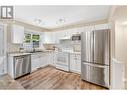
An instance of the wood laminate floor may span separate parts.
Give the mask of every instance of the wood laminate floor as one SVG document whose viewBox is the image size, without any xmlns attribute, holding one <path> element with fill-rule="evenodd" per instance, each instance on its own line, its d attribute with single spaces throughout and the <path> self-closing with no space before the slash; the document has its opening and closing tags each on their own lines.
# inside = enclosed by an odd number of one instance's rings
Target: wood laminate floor
<svg viewBox="0 0 127 95">
<path fill-rule="evenodd" d="M 104 89 L 105 91 L 105 88 L 95 85 L 85 81 L 81 80 L 80 75 L 78 74 L 62 71 L 50 66 L 43 68 L 36 71 L 26 76 L 20 78 L 15 81 L 19 82 L 25 89 L 48 89 L 46 90 L 51 89 L 57 89 L 61 90 L 61 89 L 65 90 L 74 89 L 85 89 L 89 90 L 91 89 L 95 90 L 100 89 L 98 90 Z"/>
<path fill-rule="evenodd" d="M 5 75 L 0 76 L 0 90 L 24 90 L 24 87 L 19 84 L 19 83 L 12 79 L 9 75 L 5 74 Z"/>
</svg>

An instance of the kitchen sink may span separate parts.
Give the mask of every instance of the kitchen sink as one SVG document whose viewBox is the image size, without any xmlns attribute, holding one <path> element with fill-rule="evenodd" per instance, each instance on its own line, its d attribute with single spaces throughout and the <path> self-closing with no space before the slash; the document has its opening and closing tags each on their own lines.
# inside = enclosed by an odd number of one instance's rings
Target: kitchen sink
<svg viewBox="0 0 127 95">
<path fill-rule="evenodd" d="M 42 52 L 44 51 L 32 51 L 30 52 L 28 53 L 35 53 Z"/>
</svg>

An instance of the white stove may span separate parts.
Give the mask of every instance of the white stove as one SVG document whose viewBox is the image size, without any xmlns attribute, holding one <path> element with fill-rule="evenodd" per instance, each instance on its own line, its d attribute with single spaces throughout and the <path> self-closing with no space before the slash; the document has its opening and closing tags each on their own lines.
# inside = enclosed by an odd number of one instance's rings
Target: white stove
<svg viewBox="0 0 127 95">
<path fill-rule="evenodd" d="M 63 51 L 62 52 L 58 52 L 56 56 L 56 68 L 66 71 L 69 71 L 70 63 L 69 58 L 70 60 L 69 55 L 70 53 Z"/>
</svg>

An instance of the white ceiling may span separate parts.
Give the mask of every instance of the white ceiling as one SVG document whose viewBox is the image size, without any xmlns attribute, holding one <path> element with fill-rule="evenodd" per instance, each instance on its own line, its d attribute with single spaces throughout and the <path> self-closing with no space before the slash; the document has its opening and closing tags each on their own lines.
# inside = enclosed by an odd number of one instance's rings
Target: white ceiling
<svg viewBox="0 0 127 95">
<path fill-rule="evenodd" d="M 110 7 L 112 6 L 98 6 L 100 5 L 92 6 L 46 6 L 42 5 L 44 6 L 17 6 L 13 7 L 15 8 L 14 12 L 15 14 L 15 18 L 18 19 L 26 21 L 26 22 L 38 25 L 42 27 L 51 29 L 56 28 L 67 25 L 74 24 L 72 23 L 85 22 L 93 21 L 97 20 L 106 19 L 109 13 Z M 66 20 L 65 21 L 60 23 L 58 20 L 62 18 L 62 19 Z M 36 19 L 41 19 L 40 25 Z"/>
</svg>

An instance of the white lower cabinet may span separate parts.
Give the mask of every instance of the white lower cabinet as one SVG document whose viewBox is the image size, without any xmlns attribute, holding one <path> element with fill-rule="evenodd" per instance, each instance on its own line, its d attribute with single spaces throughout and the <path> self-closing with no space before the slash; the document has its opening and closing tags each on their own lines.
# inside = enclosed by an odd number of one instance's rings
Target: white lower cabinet
<svg viewBox="0 0 127 95">
<path fill-rule="evenodd" d="M 54 66 L 53 61 L 53 52 L 47 52 L 47 64 L 50 65 Z"/>
<path fill-rule="evenodd" d="M 37 53 L 39 54 L 35 53 L 37 54 L 32 54 L 31 57 L 31 71 L 33 71 L 41 67 L 43 67 L 47 65 L 46 62 L 47 64 L 46 60 L 45 53 Z"/>
<path fill-rule="evenodd" d="M 46 53 L 42 53 L 40 56 L 40 66 L 43 67 L 47 66 L 48 65 L 47 62 L 47 58 Z"/>
<path fill-rule="evenodd" d="M 33 54 L 31 56 L 31 71 L 33 71 L 40 67 L 40 61 L 39 63 L 40 60 L 39 55 Z"/>
<path fill-rule="evenodd" d="M 36 53 L 31 55 L 31 70 L 33 71 L 41 67 L 44 67 L 48 65 L 53 65 L 53 53 L 51 52 L 44 52 L 42 53 Z"/>
<path fill-rule="evenodd" d="M 80 75 L 81 71 L 81 54 L 70 54 L 70 71 L 72 72 L 79 73 Z"/>
<path fill-rule="evenodd" d="M 41 67 L 46 67 L 44 66 L 50 65 L 55 66 L 56 62 L 56 56 L 57 52 L 44 52 L 42 53 L 36 53 L 31 55 L 31 70 L 33 71 Z M 81 54 L 79 54 L 71 53 L 70 56 L 70 71 L 72 72 L 79 73 L 80 75 L 81 71 Z"/>
<path fill-rule="evenodd" d="M 54 51 L 53 56 L 53 63 L 55 66 L 56 62 L 56 53 Z"/>
</svg>

